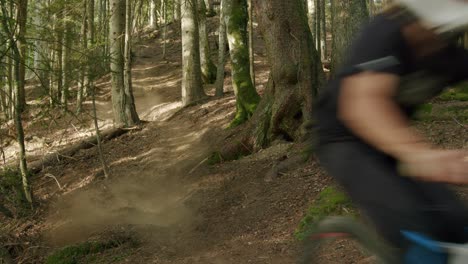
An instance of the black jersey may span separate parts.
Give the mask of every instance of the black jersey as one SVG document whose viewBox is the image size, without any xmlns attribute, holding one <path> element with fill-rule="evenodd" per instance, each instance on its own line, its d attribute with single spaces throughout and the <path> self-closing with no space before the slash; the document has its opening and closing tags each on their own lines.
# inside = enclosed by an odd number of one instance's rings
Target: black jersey
<svg viewBox="0 0 468 264">
<path fill-rule="evenodd" d="M 364 71 L 370 71 L 394 74 L 400 76 L 400 86 L 395 100 L 404 112 L 409 116 L 418 105 L 442 92 L 444 88 L 453 83 L 465 80 L 468 76 L 468 51 L 454 45 L 450 45 L 434 54 L 423 58 L 415 59 L 402 34 L 400 23 L 382 13 L 366 24 L 347 51 L 347 57 L 342 66 L 321 92 L 314 108 L 314 113 L 317 123 L 318 140 L 319 144 L 332 142 L 358 139 L 337 116 L 337 102 L 341 86 L 341 80 L 346 77 Z"/>
</svg>

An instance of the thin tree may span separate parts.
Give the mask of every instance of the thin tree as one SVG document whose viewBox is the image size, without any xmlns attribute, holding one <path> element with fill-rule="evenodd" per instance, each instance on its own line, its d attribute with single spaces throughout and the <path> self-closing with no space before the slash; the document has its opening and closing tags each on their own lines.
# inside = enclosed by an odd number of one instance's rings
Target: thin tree
<svg viewBox="0 0 468 264">
<path fill-rule="evenodd" d="M 166 53 L 167 31 L 167 3 L 168 5 L 167 0 L 162 0 L 162 5 L 161 9 L 163 20 L 164 25 L 163 28 L 163 58 L 165 61 L 166 57 Z"/>
<path fill-rule="evenodd" d="M 17 140 L 19 147 L 19 166 L 21 175 L 24 194 L 26 199 L 32 207 L 33 202 L 33 198 L 30 184 L 29 183 L 29 173 L 27 168 L 24 138 L 24 132 L 22 123 L 21 112 L 22 103 L 19 97 L 13 98 L 14 110 L 14 119 L 17 135 Z M 16 65 L 18 65 L 25 61 L 21 59 L 21 50 L 18 44 L 21 43 L 14 40 L 21 39 L 20 35 L 25 33 L 25 29 L 20 29 L 14 33 L 12 29 L 13 28 L 9 21 L 8 14 L 6 7 L 5 0 L 0 0 L 2 12 L 2 16 L 1 21 L 3 29 L 10 40 L 11 48 L 14 53 L 14 58 Z M 16 83 L 24 82 L 24 77 L 21 73 L 20 67 L 15 67 L 14 74 Z M 26 18 L 18 17 L 18 27 L 25 26 L 26 24 L 20 21 Z M 16 94 L 19 94 L 20 85 L 16 85 L 14 89 Z M 18 12 L 19 15 L 26 16 L 26 13 Z"/>
<path fill-rule="evenodd" d="M 320 58 L 322 58 L 322 49 L 321 40 L 322 42 L 321 35 L 321 24 L 322 20 L 321 19 L 322 13 L 321 8 L 322 8 L 321 4 L 321 0 L 316 0 L 315 5 L 315 12 L 316 10 L 315 19 L 316 20 L 315 23 L 316 28 L 315 30 L 316 34 L 315 36 L 317 51 L 319 55 Z"/>
<path fill-rule="evenodd" d="M 199 29 L 200 51 L 201 67 L 202 75 L 202 79 L 205 84 L 210 84 L 215 82 L 216 78 L 216 67 L 212 61 L 210 57 L 210 50 L 211 52 L 210 44 L 208 39 L 208 35 L 206 19 L 206 15 L 207 9 L 206 11 L 205 1 L 201 0 L 199 2 L 199 9 L 198 13 L 199 23 Z"/>
<path fill-rule="evenodd" d="M 322 7 L 321 8 L 322 13 L 321 16 L 322 35 L 322 48 L 322 60 L 326 60 L 327 58 L 328 51 L 327 48 L 327 36 L 326 17 L 326 4 L 327 0 L 321 0 Z"/>
<path fill-rule="evenodd" d="M 215 97 L 219 97 L 223 96 L 224 92 L 225 65 L 226 61 L 226 50 L 225 50 L 227 38 L 226 33 L 226 26 L 224 18 L 224 14 L 223 7 L 225 0 L 221 0 L 220 7 L 220 19 L 219 28 L 218 33 L 219 31 L 218 54 L 218 59 L 217 72 L 215 86 Z"/>
<path fill-rule="evenodd" d="M 256 86 L 255 75 L 255 66 L 254 59 L 255 61 L 254 51 L 254 47 L 253 20 L 253 15 L 252 0 L 248 0 L 248 6 L 249 22 L 248 26 L 249 38 L 249 55 L 250 73 L 252 80 L 253 86 L 255 87 Z"/>
<path fill-rule="evenodd" d="M 17 69 L 19 76 L 16 81 L 16 94 L 18 101 L 16 109 L 21 113 L 25 110 L 26 106 L 25 85 L 26 61 L 27 50 L 26 35 L 26 27 L 28 7 L 28 0 L 18 0 L 16 8 L 17 10 L 16 18 L 18 22 L 16 38 L 19 54 L 18 59 L 15 64 L 18 69 Z"/>
</svg>

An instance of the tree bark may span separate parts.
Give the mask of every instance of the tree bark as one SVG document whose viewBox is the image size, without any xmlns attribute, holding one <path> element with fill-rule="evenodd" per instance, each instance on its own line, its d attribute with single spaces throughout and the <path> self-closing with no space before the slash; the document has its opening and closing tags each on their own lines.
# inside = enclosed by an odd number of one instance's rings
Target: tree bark
<svg viewBox="0 0 468 264">
<path fill-rule="evenodd" d="M 224 92 L 225 65 L 226 61 L 226 52 L 225 48 L 227 39 L 226 32 L 226 25 L 224 19 L 224 15 L 223 6 L 225 0 L 221 0 L 220 7 L 220 22 L 219 29 L 218 60 L 216 80 L 215 87 L 215 97 L 219 97 L 223 96 Z"/>
<path fill-rule="evenodd" d="M 203 1 L 206 8 L 206 16 L 211 17 L 215 15 L 215 13 L 213 5 L 212 0 L 200 0 Z"/>
<path fill-rule="evenodd" d="M 177 21 L 180 21 L 181 17 L 181 1 L 183 0 L 174 0 L 174 3 L 176 10 L 174 19 Z"/>
<path fill-rule="evenodd" d="M 200 53 L 201 65 L 202 79 L 205 84 L 211 84 L 215 82 L 216 78 L 216 67 L 211 59 L 210 53 L 211 49 L 210 48 L 210 44 L 208 39 L 208 35 L 206 19 L 206 12 L 207 12 L 204 0 L 199 0 L 199 13 L 198 11 L 199 18 L 199 27 Z"/>
<path fill-rule="evenodd" d="M 368 10 L 366 4 L 366 0 L 332 0 L 332 33 L 333 37 L 332 42 L 331 71 L 331 75 L 333 76 L 339 68 L 344 58 L 345 52 L 359 30 L 363 23 L 365 23 L 369 18 Z"/>
<path fill-rule="evenodd" d="M 247 31 L 248 18 L 247 1 L 245 0 L 233 0 L 231 1 L 226 1 L 224 6 L 227 35 L 229 45 L 232 71 L 232 83 L 234 91 L 236 95 L 236 115 L 230 126 L 234 127 L 243 123 L 249 119 L 253 114 L 260 100 L 260 97 L 252 83 L 252 79 L 250 75 L 248 42 Z"/>
<path fill-rule="evenodd" d="M 26 35 L 26 28 L 28 5 L 28 0 L 18 0 L 17 11 L 17 19 L 18 23 L 17 32 L 17 44 L 19 52 L 19 59 L 16 64 L 18 71 L 19 76 L 16 83 L 17 87 L 16 91 L 16 95 L 18 99 L 18 104 L 16 110 L 21 113 L 25 110 L 26 106 L 25 87 L 26 59 L 27 50 Z"/>
<path fill-rule="evenodd" d="M 27 201 L 32 205 L 33 201 L 31 187 L 29 183 L 29 174 L 26 162 L 26 155 L 24 139 L 24 132 L 22 123 L 21 112 L 22 103 L 18 96 L 13 99 L 14 110 L 13 112 L 15 125 L 17 134 L 17 140 L 19 147 L 19 165 L 22 181 L 24 195 Z M 7 20 L 7 12 L 4 0 L 1 0 L 1 6 L 3 18 L 1 22 L 7 36 L 9 35 L 11 47 L 14 53 L 14 58 L 16 65 L 21 65 L 22 53 L 19 39 L 24 38 L 21 35 L 25 33 L 25 29 L 20 29 L 14 34 L 17 36 L 13 36 L 13 29 L 10 28 L 10 24 Z M 14 72 L 15 78 L 17 84 L 22 82 L 24 87 L 24 74 L 22 75 L 20 67 L 16 67 Z M 19 90 L 21 86 L 16 84 L 14 88 L 16 95 L 20 94 Z M 23 20 L 19 15 L 18 20 Z M 19 28 L 23 22 L 19 22 Z M 25 10 L 16 13 L 19 14 Z M 23 67 L 24 65 L 24 56 L 23 58 Z M 26 16 L 26 13 L 21 15 Z M 18 40 L 15 43 L 15 38 Z M 21 2 L 27 5 L 27 3 Z"/>
<path fill-rule="evenodd" d="M 158 27 L 158 22 L 157 9 L 159 0 L 151 0 L 150 7 L 150 25 L 153 29 L 157 29 Z"/>
<path fill-rule="evenodd" d="M 233 132 L 234 137 L 228 140 L 235 143 L 228 144 L 218 153 L 221 158 L 229 160 L 237 157 L 241 154 L 247 154 L 260 148 L 268 146 L 273 140 L 278 139 L 297 141 L 308 139 L 312 121 L 312 102 L 318 90 L 324 84 L 324 75 L 319 57 L 313 45 L 311 34 L 308 26 L 306 13 L 300 0 L 293 0 L 289 1 L 279 0 L 264 1 L 260 0 L 253 0 L 254 10 L 259 23 L 259 27 L 266 46 L 268 61 L 271 66 L 270 77 L 263 97 L 254 115 L 246 125 Z"/>
<path fill-rule="evenodd" d="M 254 57 L 255 59 L 254 52 L 254 47 L 253 20 L 253 15 L 252 0 L 248 0 L 248 11 L 249 19 L 248 17 L 249 23 L 248 22 L 249 42 L 249 55 L 250 73 L 252 81 L 254 87 L 256 87 L 255 74 L 255 68 Z"/>
<path fill-rule="evenodd" d="M 322 7 L 321 8 L 322 13 L 321 16 L 322 35 L 322 44 L 321 42 L 322 48 L 322 60 L 326 60 L 328 51 L 327 50 L 327 40 L 326 13 L 326 0 L 321 0 Z"/>
<path fill-rule="evenodd" d="M 306 0 L 307 2 L 307 8 L 308 24 L 311 32 L 314 45 L 315 45 L 316 29 L 315 24 L 315 0 Z"/>
<path fill-rule="evenodd" d="M 198 23 L 197 0 L 181 0 L 182 19 L 181 23 L 182 39 L 182 56 L 183 66 L 182 89 L 182 104 L 185 106 L 189 105 L 206 97 L 202 84 L 200 61 L 199 34 Z"/>
<path fill-rule="evenodd" d="M 316 34 L 315 36 L 317 51 L 320 59 L 324 55 L 322 54 L 321 35 L 321 22 L 322 22 L 321 18 L 322 14 L 321 8 L 321 0 L 316 0 L 315 5 L 316 10 L 315 19 L 316 20 L 315 22 L 316 30 L 315 28 Z"/>
<path fill-rule="evenodd" d="M 167 12 L 168 0 L 162 0 L 162 14 L 164 26 L 163 27 L 163 59 L 166 60 L 166 51 L 167 33 L 167 23 L 168 25 L 167 18 Z"/>
<path fill-rule="evenodd" d="M 125 44 L 126 32 L 126 0 L 111 0 L 110 39 L 111 66 L 110 64 L 112 78 L 112 100 L 115 125 L 119 127 L 130 127 L 139 124 L 140 121 L 136 111 L 132 90 L 127 87 L 125 80 L 125 71 L 124 67 L 125 63 L 124 55 L 126 48 Z"/>
<path fill-rule="evenodd" d="M 86 97 L 88 81 L 87 79 L 89 70 L 88 69 L 88 61 L 86 58 L 84 67 L 80 72 L 80 79 L 78 84 L 77 101 L 77 112 L 80 113 L 82 109 L 82 102 Z M 83 50 L 88 50 L 88 24 L 87 20 L 88 16 L 88 10 L 87 6 L 88 0 L 83 0 L 83 14 L 81 28 L 82 46 Z"/>
<path fill-rule="evenodd" d="M 72 26 L 67 18 L 64 22 L 65 26 L 63 46 L 63 55 L 62 59 L 63 71 L 63 88 L 61 100 L 61 104 L 64 109 L 68 109 L 68 104 L 69 90 L 71 82 L 70 61 L 70 55 L 71 51 L 70 51 L 72 43 Z"/>
</svg>

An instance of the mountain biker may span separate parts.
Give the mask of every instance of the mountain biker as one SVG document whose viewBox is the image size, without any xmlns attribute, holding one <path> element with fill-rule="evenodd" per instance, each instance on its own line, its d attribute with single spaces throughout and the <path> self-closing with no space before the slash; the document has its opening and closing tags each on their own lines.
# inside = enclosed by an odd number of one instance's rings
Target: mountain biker
<svg viewBox="0 0 468 264">
<path fill-rule="evenodd" d="M 377 16 L 364 27 L 349 49 L 347 59 L 319 97 L 315 108 L 318 136 L 317 155 L 323 166 L 344 188 L 353 200 L 371 220 L 384 238 L 397 248 L 404 250 L 409 245 L 400 233 L 404 229 L 422 233 L 436 240 L 457 243 L 468 242 L 464 230 L 468 223 L 468 209 L 445 184 L 468 184 L 468 153 L 461 150 L 445 150 L 434 147 L 410 125 L 409 121 L 417 106 L 439 93 L 447 86 L 468 79 L 468 52 L 456 45 L 456 41 L 468 24 L 468 1 L 458 0 L 395 0 L 389 9 Z"/>
</svg>

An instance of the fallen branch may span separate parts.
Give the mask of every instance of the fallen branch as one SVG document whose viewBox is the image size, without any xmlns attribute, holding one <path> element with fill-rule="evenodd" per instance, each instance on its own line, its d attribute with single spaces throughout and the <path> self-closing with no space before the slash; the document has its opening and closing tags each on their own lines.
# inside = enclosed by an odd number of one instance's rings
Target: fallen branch
<svg viewBox="0 0 468 264">
<path fill-rule="evenodd" d="M 40 161 L 32 162 L 29 167 L 33 173 L 38 173 L 44 167 L 54 162 L 56 158 L 59 162 L 62 159 L 59 157 L 71 157 L 79 151 L 83 149 L 89 149 L 97 145 L 97 140 L 95 136 L 91 137 L 61 151 L 54 153 L 50 154 Z M 115 128 L 103 132 L 101 136 L 103 141 L 112 139 L 120 136 L 130 131 L 119 128 Z"/>
<path fill-rule="evenodd" d="M 71 158 L 79 151 L 85 149 L 89 149 L 97 145 L 97 140 L 95 136 L 92 136 L 84 140 L 64 149 L 50 154 L 46 156 L 40 160 L 34 161 L 28 164 L 30 171 L 34 174 L 36 174 L 42 170 L 43 168 L 60 161 Z M 118 128 L 114 128 L 102 132 L 101 136 L 102 136 L 101 140 L 106 141 L 120 136 L 127 133 L 132 130 Z"/>
<path fill-rule="evenodd" d="M 63 188 L 56 177 L 53 175 L 49 173 L 47 173 L 46 172 L 45 177 L 48 177 L 54 179 L 58 186 L 61 191 Z"/>
</svg>

